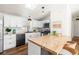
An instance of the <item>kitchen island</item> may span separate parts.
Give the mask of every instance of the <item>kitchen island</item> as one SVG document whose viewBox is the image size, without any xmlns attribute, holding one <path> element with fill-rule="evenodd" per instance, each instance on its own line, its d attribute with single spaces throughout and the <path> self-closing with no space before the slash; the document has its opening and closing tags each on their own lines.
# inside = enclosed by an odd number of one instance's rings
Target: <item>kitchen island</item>
<svg viewBox="0 0 79 59">
<path fill-rule="evenodd" d="M 42 53 L 43 53 L 43 55 L 52 54 L 52 55 L 56 55 L 60 53 L 61 49 L 63 49 L 64 46 L 67 42 L 68 39 L 72 39 L 69 37 L 68 36 L 53 36 L 53 35 L 46 35 L 46 36 L 42 36 L 43 37 L 35 38 L 35 39 L 29 39 L 29 42 L 28 42 L 28 55 L 42 55 Z M 48 51 L 46 52 L 46 51 Z M 43 52 L 44 52 L 44 53 Z M 47 53 L 48 52 L 48 53 Z"/>
</svg>

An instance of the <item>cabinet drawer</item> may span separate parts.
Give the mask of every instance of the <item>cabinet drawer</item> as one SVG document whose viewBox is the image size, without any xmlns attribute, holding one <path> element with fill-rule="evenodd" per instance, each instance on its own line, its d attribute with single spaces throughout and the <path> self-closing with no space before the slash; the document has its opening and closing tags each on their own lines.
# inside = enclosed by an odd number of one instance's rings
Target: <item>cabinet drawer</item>
<svg viewBox="0 0 79 59">
<path fill-rule="evenodd" d="M 4 50 L 10 49 L 11 48 L 16 47 L 16 42 L 4 42 Z"/>
<path fill-rule="evenodd" d="M 12 35 L 11 38 L 16 38 L 16 35 Z"/>
<path fill-rule="evenodd" d="M 16 42 L 16 39 L 14 38 L 10 38 L 8 39 L 7 37 L 5 40 L 4 38 L 4 42 Z"/>
<path fill-rule="evenodd" d="M 5 34 L 4 39 L 15 38 L 16 38 L 16 35 L 6 35 Z"/>
<path fill-rule="evenodd" d="M 12 37 L 10 36 L 5 35 L 4 38 L 5 39 L 10 39 Z"/>
<path fill-rule="evenodd" d="M 16 35 L 5 35 L 4 38 L 4 50 L 10 49 L 11 48 L 16 47 Z"/>
</svg>

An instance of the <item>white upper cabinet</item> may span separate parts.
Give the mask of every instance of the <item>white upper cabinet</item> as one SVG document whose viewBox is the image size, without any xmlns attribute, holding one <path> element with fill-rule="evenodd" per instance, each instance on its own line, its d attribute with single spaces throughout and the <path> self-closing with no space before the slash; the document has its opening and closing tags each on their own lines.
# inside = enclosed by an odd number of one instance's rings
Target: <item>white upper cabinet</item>
<svg viewBox="0 0 79 59">
<path fill-rule="evenodd" d="M 10 16 L 8 15 L 4 15 L 4 26 L 6 27 L 10 26 L 11 22 Z"/>
<path fill-rule="evenodd" d="M 22 17 L 18 17 L 16 25 L 17 27 L 21 27 L 25 26 L 25 18 Z"/>
<path fill-rule="evenodd" d="M 18 18 L 19 17 L 14 16 L 11 16 L 11 27 L 16 27 L 18 20 L 17 22 Z"/>
<path fill-rule="evenodd" d="M 32 22 L 32 26 L 35 27 L 41 27 L 39 28 L 43 27 L 43 25 L 42 21 L 33 20 Z"/>
<path fill-rule="evenodd" d="M 5 14 L 4 17 L 4 26 L 7 27 L 23 27 L 25 23 L 24 24 L 25 20 L 24 22 L 25 18 L 17 16 L 9 15 Z"/>
</svg>

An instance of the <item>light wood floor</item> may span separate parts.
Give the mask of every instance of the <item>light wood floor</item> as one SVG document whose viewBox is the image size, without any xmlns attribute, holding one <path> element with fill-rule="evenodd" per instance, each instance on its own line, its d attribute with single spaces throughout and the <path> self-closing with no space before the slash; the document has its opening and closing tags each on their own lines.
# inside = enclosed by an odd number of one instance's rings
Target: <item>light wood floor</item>
<svg viewBox="0 0 79 59">
<path fill-rule="evenodd" d="M 76 37 L 76 36 L 71 40 L 77 42 L 77 44 L 76 48 L 78 51 L 78 56 L 79 54 L 79 37 Z"/>
<path fill-rule="evenodd" d="M 0 53 L 0 55 L 28 55 L 28 45 L 24 45 L 10 49 L 7 50 L 2 53 Z M 79 52 L 79 37 L 75 37 L 71 40 L 77 42 L 77 44 L 76 48 L 78 51 Z M 79 54 L 79 53 L 78 53 L 78 54 Z"/>
<path fill-rule="evenodd" d="M 1 55 L 27 55 L 28 53 L 28 47 L 27 46 L 29 45 L 24 45 L 10 49 L 6 50 L 0 54 Z"/>
</svg>

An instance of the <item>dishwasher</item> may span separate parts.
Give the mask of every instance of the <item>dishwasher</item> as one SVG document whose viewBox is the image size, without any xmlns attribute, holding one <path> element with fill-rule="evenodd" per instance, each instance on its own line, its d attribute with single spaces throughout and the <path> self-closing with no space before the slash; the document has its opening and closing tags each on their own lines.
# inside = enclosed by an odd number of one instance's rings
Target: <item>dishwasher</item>
<svg viewBox="0 0 79 59">
<path fill-rule="evenodd" d="M 16 47 L 20 46 L 25 44 L 25 34 L 16 34 Z"/>
</svg>

